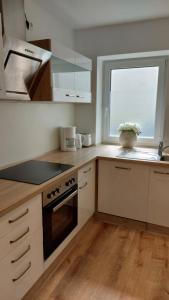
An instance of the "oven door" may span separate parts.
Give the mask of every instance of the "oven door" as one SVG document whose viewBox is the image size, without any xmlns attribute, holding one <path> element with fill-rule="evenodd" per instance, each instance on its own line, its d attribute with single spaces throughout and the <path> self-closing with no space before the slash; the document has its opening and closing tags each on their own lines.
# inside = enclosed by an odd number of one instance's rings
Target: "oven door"
<svg viewBox="0 0 169 300">
<path fill-rule="evenodd" d="M 45 261 L 52 253 L 62 242 L 77 225 L 78 221 L 77 213 L 78 211 L 78 197 L 77 186 L 76 189 L 72 189 L 67 192 L 43 208 L 43 236 L 44 256 Z"/>
</svg>

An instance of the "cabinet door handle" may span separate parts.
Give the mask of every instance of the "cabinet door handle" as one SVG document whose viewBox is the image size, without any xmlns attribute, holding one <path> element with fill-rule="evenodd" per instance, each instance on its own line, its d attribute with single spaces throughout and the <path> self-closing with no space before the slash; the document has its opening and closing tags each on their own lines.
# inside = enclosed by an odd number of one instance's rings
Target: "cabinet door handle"
<svg viewBox="0 0 169 300">
<path fill-rule="evenodd" d="M 85 184 L 78 188 L 81 190 L 87 186 L 88 184 L 86 181 Z"/>
<path fill-rule="evenodd" d="M 23 276 L 31 267 L 31 262 L 29 262 L 29 263 L 25 270 L 17 277 L 12 279 L 13 282 L 15 282 L 19 280 L 19 279 L 23 277 Z"/>
<path fill-rule="evenodd" d="M 158 171 L 154 171 L 155 174 L 164 175 L 169 175 L 169 172 L 164 172 Z"/>
<path fill-rule="evenodd" d="M 11 244 L 15 243 L 25 236 L 26 235 L 28 234 L 30 229 L 29 230 L 29 226 L 26 231 L 24 233 L 14 240 L 11 240 L 10 243 Z"/>
<path fill-rule="evenodd" d="M 84 96 L 76 95 L 77 98 L 82 98 L 83 100 Z"/>
<path fill-rule="evenodd" d="M 69 94 L 64 95 L 67 97 L 75 97 L 75 95 L 71 94 L 73 95 Z"/>
<path fill-rule="evenodd" d="M 30 251 L 31 247 L 29 244 L 27 248 L 19 257 L 15 258 L 17 259 L 11 260 L 11 262 L 12 264 L 17 262 L 23 257 Z"/>
<path fill-rule="evenodd" d="M 124 170 L 129 171 L 132 169 L 128 167 L 125 167 L 115 166 L 116 169 Z"/>
<path fill-rule="evenodd" d="M 20 219 L 22 218 L 29 213 L 29 209 L 27 208 L 25 212 L 19 216 L 14 219 L 8 221 L 9 224 L 14 223 Z"/>
<path fill-rule="evenodd" d="M 92 170 L 91 166 L 90 168 L 84 171 L 83 173 L 85 174 L 91 171 Z"/>
</svg>

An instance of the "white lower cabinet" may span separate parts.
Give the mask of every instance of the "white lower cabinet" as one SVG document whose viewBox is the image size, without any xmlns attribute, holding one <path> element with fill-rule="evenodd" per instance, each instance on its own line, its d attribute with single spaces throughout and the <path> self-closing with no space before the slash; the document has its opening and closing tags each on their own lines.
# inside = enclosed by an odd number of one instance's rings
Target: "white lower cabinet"
<svg viewBox="0 0 169 300">
<path fill-rule="evenodd" d="M 117 162 L 109 160 L 99 160 L 99 167 L 98 190 L 98 211 L 104 213 L 111 214 L 117 216 L 133 219 L 142 221 L 146 221 L 147 215 L 147 203 L 149 180 L 149 168 L 144 165 L 137 164 L 133 163 L 121 162 Z"/>
<path fill-rule="evenodd" d="M 169 227 L 169 168 L 152 168 L 151 170 L 150 183 L 149 193 L 148 204 L 148 222 L 154 224 Z"/>
<path fill-rule="evenodd" d="M 78 222 L 79 228 L 83 226 L 95 212 L 95 162 L 93 162 L 86 165 L 82 168 L 79 170 L 78 175 Z"/>
<path fill-rule="evenodd" d="M 38 196 L 6 215 L 0 219 L 0 225 L 5 223 L 12 227 L 6 231 L 9 232 L 0 238 L 0 243 L 2 247 L 0 262 L 0 286 L 1 296 L 3 300 L 20 300 L 32 286 L 41 275 L 43 271 L 43 245 L 42 222 L 42 205 L 41 196 Z M 5 245 L 7 250 L 5 254 L 3 245 Z"/>
</svg>

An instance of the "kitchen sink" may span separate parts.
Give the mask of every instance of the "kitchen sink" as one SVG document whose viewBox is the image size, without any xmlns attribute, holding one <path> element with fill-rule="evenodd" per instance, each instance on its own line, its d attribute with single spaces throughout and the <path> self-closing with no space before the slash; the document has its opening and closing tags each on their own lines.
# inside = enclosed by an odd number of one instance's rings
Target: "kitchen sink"
<svg viewBox="0 0 169 300">
<path fill-rule="evenodd" d="M 163 161 L 169 161 L 169 155 L 163 155 L 160 160 Z"/>
<path fill-rule="evenodd" d="M 140 151 L 125 150 L 123 151 L 117 155 L 116 156 L 116 157 L 130 159 L 144 160 L 155 161 L 159 161 L 160 159 L 159 155 L 155 153 L 152 153 Z M 168 159 L 169 161 L 169 156 Z"/>
</svg>

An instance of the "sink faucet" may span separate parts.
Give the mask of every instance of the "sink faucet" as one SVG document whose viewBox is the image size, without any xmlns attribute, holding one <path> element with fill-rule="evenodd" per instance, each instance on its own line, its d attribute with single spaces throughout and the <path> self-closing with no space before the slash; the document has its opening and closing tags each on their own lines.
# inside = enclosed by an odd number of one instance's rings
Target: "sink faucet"
<svg viewBox="0 0 169 300">
<path fill-rule="evenodd" d="M 161 158 L 164 150 L 168 148 L 169 148 L 169 145 L 168 145 L 164 147 L 164 145 L 163 141 L 160 141 L 158 149 L 158 154 L 160 157 Z"/>
</svg>

